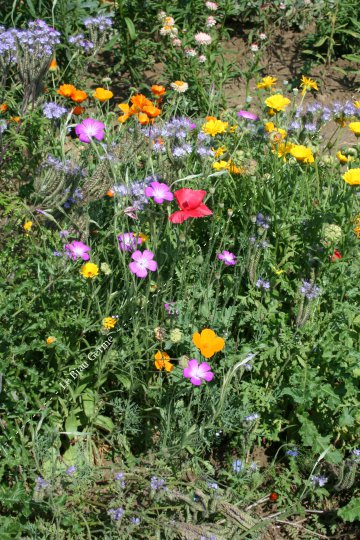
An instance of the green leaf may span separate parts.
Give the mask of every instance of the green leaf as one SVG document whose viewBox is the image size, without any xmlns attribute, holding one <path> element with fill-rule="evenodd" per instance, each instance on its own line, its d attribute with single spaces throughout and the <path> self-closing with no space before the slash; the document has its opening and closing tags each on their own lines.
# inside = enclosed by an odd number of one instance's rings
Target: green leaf
<svg viewBox="0 0 360 540">
<path fill-rule="evenodd" d="M 323 37 L 318 40 L 318 41 L 313 44 L 313 47 L 321 47 L 325 42 L 328 38 L 328 36 L 323 36 Z"/>
<path fill-rule="evenodd" d="M 360 520 L 360 498 L 352 498 L 347 505 L 346 505 L 338 510 L 338 513 L 339 517 L 343 519 L 343 521 L 347 522 L 351 522 Z"/>
<path fill-rule="evenodd" d="M 65 431 L 70 433 L 77 432 L 77 429 L 79 425 L 79 422 L 75 414 L 70 414 L 67 418 L 65 422 Z"/>
<path fill-rule="evenodd" d="M 127 17 L 124 18 L 124 19 L 127 26 L 130 37 L 133 40 L 135 40 L 137 36 L 134 24 L 133 24 L 132 20 Z"/>
<path fill-rule="evenodd" d="M 94 425 L 109 432 L 113 431 L 113 430 L 115 426 L 111 418 L 102 415 L 98 415 L 94 421 Z"/>
<path fill-rule="evenodd" d="M 82 403 L 84 412 L 87 417 L 90 418 L 94 416 L 95 408 L 95 399 L 93 390 L 87 389 L 85 393 L 82 396 Z"/>
</svg>

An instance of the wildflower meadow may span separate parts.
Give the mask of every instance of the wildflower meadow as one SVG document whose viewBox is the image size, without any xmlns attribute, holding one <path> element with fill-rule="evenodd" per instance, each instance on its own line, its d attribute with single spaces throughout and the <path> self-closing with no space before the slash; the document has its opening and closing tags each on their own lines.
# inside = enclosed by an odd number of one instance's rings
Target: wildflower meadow
<svg viewBox="0 0 360 540">
<path fill-rule="evenodd" d="M 360 103 L 359 82 L 360 4 L 352 0 L 210 1 L 198 0 L 16 0 L 2 5 L 0 26 L 0 539 L 216 540 L 357 539 L 360 533 L 359 475 L 360 277 Z"/>
</svg>

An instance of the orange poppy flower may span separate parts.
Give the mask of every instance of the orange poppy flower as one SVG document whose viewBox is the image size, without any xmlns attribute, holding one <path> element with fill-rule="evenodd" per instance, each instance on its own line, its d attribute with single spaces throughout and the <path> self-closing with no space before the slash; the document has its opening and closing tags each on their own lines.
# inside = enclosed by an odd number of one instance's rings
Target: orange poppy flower
<svg viewBox="0 0 360 540">
<path fill-rule="evenodd" d="M 72 114 L 76 115 L 80 115 L 84 113 L 86 109 L 83 107 L 79 106 L 75 106 L 72 112 Z"/>
<path fill-rule="evenodd" d="M 1 104 L 0 107 L 0 112 L 3 113 L 7 111 L 8 109 L 8 108 L 7 104 L 3 103 L 5 104 Z"/>
<path fill-rule="evenodd" d="M 20 117 L 18 116 L 14 117 L 10 117 L 10 121 L 17 123 L 21 122 L 20 121 Z"/>
<path fill-rule="evenodd" d="M 88 96 L 86 92 L 81 90 L 75 90 L 71 96 L 70 96 L 73 101 L 77 103 L 81 103 L 86 100 Z"/>
<path fill-rule="evenodd" d="M 143 106 L 143 112 L 147 114 L 150 118 L 153 118 L 158 116 L 161 114 L 161 110 L 153 105 Z"/>
<path fill-rule="evenodd" d="M 209 329 L 204 329 L 201 333 L 195 332 L 192 339 L 195 345 L 200 351 L 202 355 L 206 358 L 210 358 L 217 352 L 221 351 L 225 347 L 225 342 L 223 338 L 217 336 L 213 330 Z"/>
<path fill-rule="evenodd" d="M 138 94 L 138 95 L 133 96 L 130 100 L 136 110 L 136 112 L 141 112 L 145 106 L 150 106 L 154 104 L 149 100 L 142 94 Z"/>
<path fill-rule="evenodd" d="M 129 105 L 126 103 L 120 103 L 122 104 L 118 104 L 118 106 L 123 113 L 124 113 L 123 116 L 118 117 L 118 121 L 121 123 L 123 123 L 131 116 L 130 109 Z"/>
<path fill-rule="evenodd" d="M 108 190 L 110 191 L 107 191 L 106 195 L 111 198 L 112 197 L 114 197 L 114 191 L 112 190 Z"/>
<path fill-rule="evenodd" d="M 76 88 L 72 85 L 68 84 L 63 84 L 65 85 L 61 85 L 57 91 L 58 94 L 63 96 L 66 97 L 70 97 L 76 92 Z"/>
<path fill-rule="evenodd" d="M 58 69 L 58 65 L 56 59 L 54 59 L 56 58 L 52 59 L 49 67 L 49 71 L 56 71 Z"/>
<path fill-rule="evenodd" d="M 154 356 L 155 360 L 155 367 L 159 370 L 165 369 L 167 372 L 171 372 L 174 368 L 174 366 L 170 361 L 170 357 L 166 352 L 158 351 L 157 352 Z"/>
<path fill-rule="evenodd" d="M 166 93 L 166 90 L 164 86 L 160 85 L 152 85 L 151 88 L 151 92 L 156 96 L 160 97 Z"/>
<path fill-rule="evenodd" d="M 107 101 L 113 97 L 113 92 L 110 91 L 106 89 L 99 87 L 98 87 L 92 96 L 101 102 L 103 102 Z"/>
<path fill-rule="evenodd" d="M 150 120 L 147 114 L 142 112 L 141 111 L 138 115 L 138 120 L 141 125 L 147 125 L 150 121 Z"/>
</svg>

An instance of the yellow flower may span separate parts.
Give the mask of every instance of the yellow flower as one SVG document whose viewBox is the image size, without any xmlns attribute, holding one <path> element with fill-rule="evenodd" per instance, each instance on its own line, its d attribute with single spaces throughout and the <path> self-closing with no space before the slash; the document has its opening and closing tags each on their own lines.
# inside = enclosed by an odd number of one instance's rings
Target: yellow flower
<svg viewBox="0 0 360 540">
<path fill-rule="evenodd" d="M 170 361 L 170 357 L 166 352 L 160 351 L 156 351 L 158 352 L 154 355 L 155 361 L 155 367 L 159 370 L 165 369 L 167 372 L 171 372 L 174 368 L 174 366 Z"/>
<path fill-rule="evenodd" d="M 176 343 L 180 342 L 182 338 L 182 333 L 180 329 L 176 328 L 170 331 L 170 338 L 171 342 Z"/>
<path fill-rule="evenodd" d="M 355 100 L 354 105 L 356 108 L 360 108 L 360 101 L 356 101 Z"/>
<path fill-rule="evenodd" d="M 88 278 L 93 278 L 99 275 L 99 269 L 97 265 L 93 263 L 89 262 L 87 262 L 81 267 L 80 272 L 83 277 Z"/>
<path fill-rule="evenodd" d="M 356 122 L 351 122 L 348 127 L 349 127 L 352 132 L 358 137 L 360 136 L 360 121 Z"/>
<path fill-rule="evenodd" d="M 227 148 L 225 146 L 221 146 L 216 150 L 212 148 L 213 153 L 214 151 L 214 156 L 216 159 L 220 157 L 225 153 L 227 152 Z"/>
<path fill-rule="evenodd" d="M 218 134 L 225 133 L 227 128 L 228 128 L 228 122 L 224 122 L 220 120 L 214 119 L 212 119 L 208 121 L 202 126 L 202 131 L 207 134 L 212 136 L 216 136 Z"/>
<path fill-rule="evenodd" d="M 230 127 L 229 130 L 230 133 L 234 133 L 238 128 L 240 126 L 234 125 Z"/>
<path fill-rule="evenodd" d="M 103 319 L 102 324 L 104 329 L 108 329 L 106 330 L 112 329 L 116 326 L 117 322 L 118 322 L 116 317 L 111 316 Z"/>
<path fill-rule="evenodd" d="M 276 84 L 277 80 L 278 79 L 270 76 L 266 76 L 258 83 L 257 84 L 257 88 L 261 89 L 266 88 L 270 88 Z"/>
<path fill-rule="evenodd" d="M 348 156 L 348 157 L 345 155 L 340 151 L 339 150 L 336 154 L 336 156 L 340 162 L 341 163 L 343 164 L 353 160 L 353 158 L 352 156 Z"/>
<path fill-rule="evenodd" d="M 134 233 L 134 237 L 138 237 L 141 238 L 142 242 L 145 242 L 149 240 L 149 236 L 143 233 Z"/>
<path fill-rule="evenodd" d="M 277 153 L 278 158 L 284 158 L 284 161 L 286 161 L 286 155 L 289 154 L 294 145 L 292 144 L 294 143 L 286 142 L 280 142 L 275 148 L 272 153 Z"/>
<path fill-rule="evenodd" d="M 228 162 L 223 160 L 218 162 L 213 163 L 212 167 L 217 171 L 224 170 L 228 169 Z"/>
<path fill-rule="evenodd" d="M 288 133 L 284 130 L 280 128 L 276 128 L 278 129 L 275 129 L 271 132 L 269 137 L 271 142 L 275 144 L 277 144 L 281 142 L 282 140 L 286 138 L 287 134 Z"/>
<path fill-rule="evenodd" d="M 360 168 L 355 168 L 347 171 L 342 177 L 349 185 L 360 185 Z"/>
<path fill-rule="evenodd" d="M 360 238 L 360 226 L 356 226 L 358 227 L 355 227 L 353 231 L 357 238 Z"/>
<path fill-rule="evenodd" d="M 267 122 L 266 124 L 265 122 L 264 128 L 266 132 L 270 133 L 275 130 L 275 126 L 273 122 Z"/>
<path fill-rule="evenodd" d="M 311 90 L 312 89 L 316 91 L 318 91 L 318 87 L 316 82 L 310 78 L 307 77 L 303 75 L 301 81 L 302 81 L 300 85 L 303 89 L 302 91 L 302 95 L 304 96 L 307 90 Z"/>
<path fill-rule="evenodd" d="M 113 92 L 110 91 L 106 89 L 99 87 L 97 87 L 95 93 L 94 91 L 93 97 L 97 99 L 101 102 L 103 102 L 107 101 L 113 97 Z"/>
<path fill-rule="evenodd" d="M 58 65 L 56 60 L 55 58 L 51 60 L 49 68 L 49 71 L 56 71 L 58 69 Z"/>
<path fill-rule="evenodd" d="M 33 222 L 29 220 L 24 223 L 23 228 L 26 232 L 29 232 L 31 230 L 33 223 Z"/>
<path fill-rule="evenodd" d="M 302 145 L 293 145 L 293 146 L 290 151 L 290 154 L 298 161 L 306 163 L 312 163 L 314 162 L 314 158 L 311 149 L 308 148 Z"/>
<path fill-rule="evenodd" d="M 289 99 L 284 97 L 280 94 L 274 94 L 265 100 L 265 104 L 271 109 L 277 111 L 277 112 L 282 111 L 291 103 Z"/>
<path fill-rule="evenodd" d="M 225 347 L 225 342 L 223 338 L 217 336 L 212 329 L 204 329 L 201 333 L 195 332 L 192 339 L 194 344 L 200 351 L 202 355 L 206 358 L 210 358 L 217 352 L 221 351 Z"/>
<path fill-rule="evenodd" d="M 54 344 L 52 343 L 56 342 L 56 338 L 54 336 L 50 336 L 46 338 L 46 343 L 49 345 Z"/>
</svg>

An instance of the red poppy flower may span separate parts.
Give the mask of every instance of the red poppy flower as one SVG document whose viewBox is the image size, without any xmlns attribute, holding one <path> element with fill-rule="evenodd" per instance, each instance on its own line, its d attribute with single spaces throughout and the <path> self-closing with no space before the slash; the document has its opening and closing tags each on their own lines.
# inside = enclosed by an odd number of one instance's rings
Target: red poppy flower
<svg viewBox="0 0 360 540">
<path fill-rule="evenodd" d="M 274 502 L 278 499 L 279 495 L 275 492 L 272 492 L 269 497 L 269 500 Z"/>
<path fill-rule="evenodd" d="M 203 190 L 195 190 L 188 188 L 183 188 L 173 193 L 174 194 L 181 210 L 172 214 L 168 219 L 173 223 L 181 223 L 190 218 L 196 218 L 205 217 L 213 214 L 213 212 L 202 202 L 207 192 Z"/>
<path fill-rule="evenodd" d="M 342 256 L 339 250 L 335 249 L 334 250 L 333 254 L 330 258 L 332 262 L 335 262 L 337 260 L 342 259 Z"/>
</svg>

